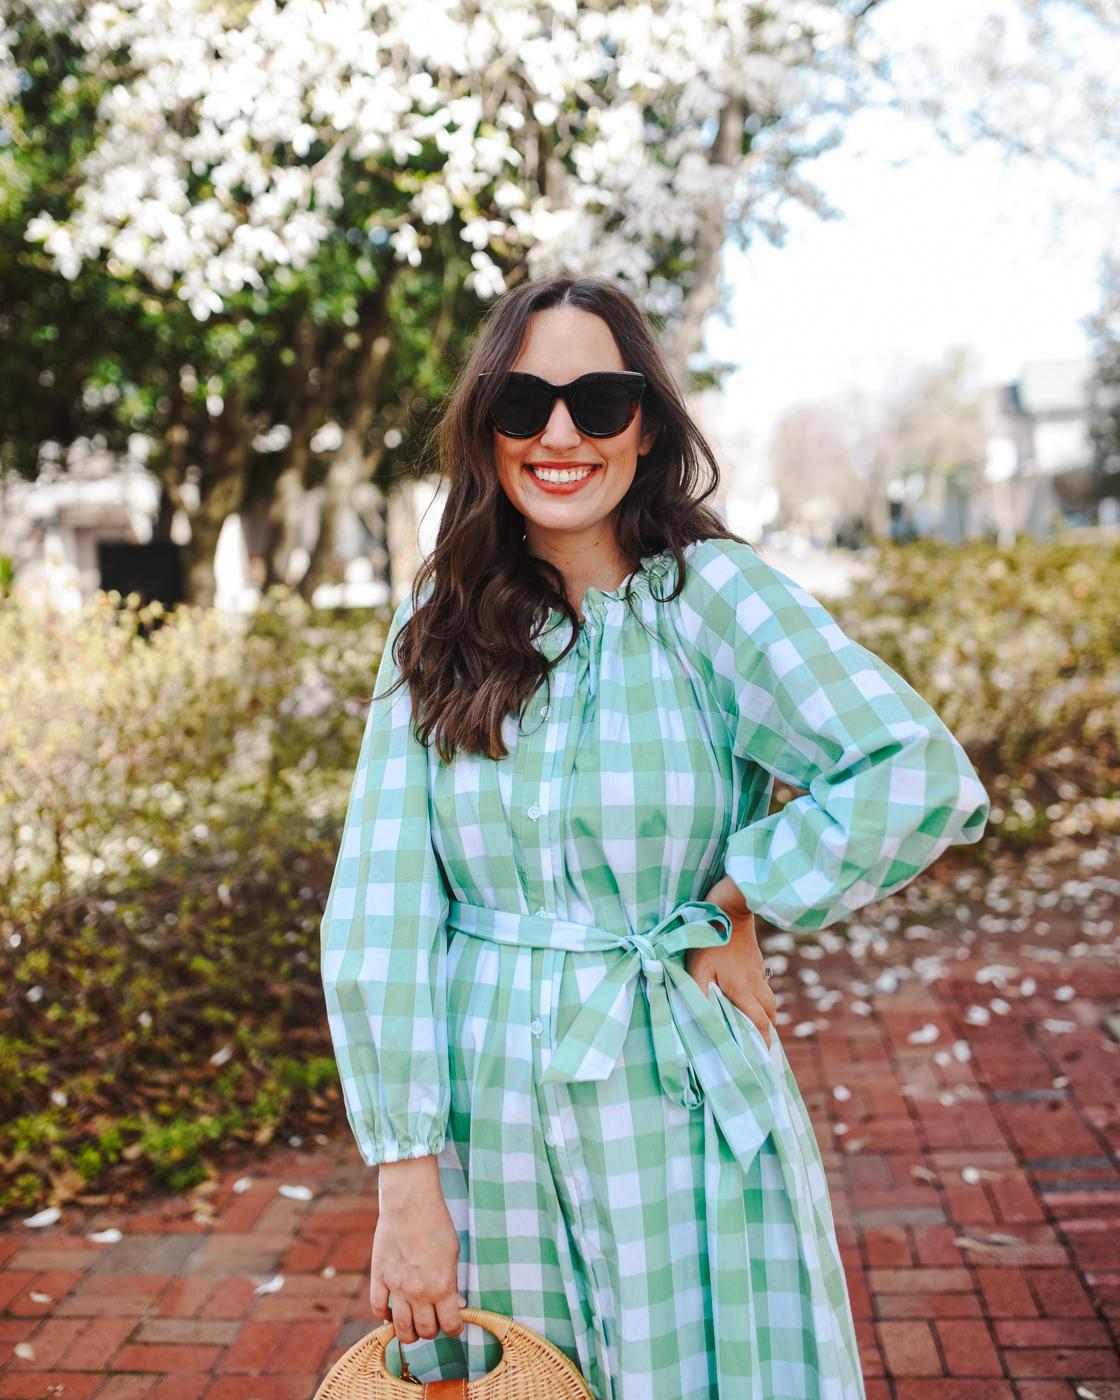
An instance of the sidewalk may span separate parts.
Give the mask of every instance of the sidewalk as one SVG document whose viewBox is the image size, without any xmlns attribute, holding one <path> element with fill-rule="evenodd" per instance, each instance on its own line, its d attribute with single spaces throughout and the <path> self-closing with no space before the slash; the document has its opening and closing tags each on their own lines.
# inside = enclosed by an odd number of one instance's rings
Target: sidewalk
<svg viewBox="0 0 1120 1400">
<path fill-rule="evenodd" d="M 850 936 L 869 945 L 862 958 L 825 946 L 791 956 L 781 977 L 783 1036 L 824 1150 L 871 1400 L 1120 1400 L 1120 1108 L 1120 1047 L 1101 1030 L 1102 1018 L 1117 1013 L 1120 978 L 1109 910 L 1120 934 L 1120 861 L 1050 866 L 1053 907 L 1038 908 L 1038 885 L 1024 869 L 970 891 L 943 878 L 872 912 Z M 34 1231 L 9 1218 L 0 1237 L 0 1400 L 309 1400 L 327 1365 L 372 1327 L 364 1275 L 376 1213 L 376 1180 L 341 1136 L 313 1153 L 287 1148 L 221 1182 L 195 1220 L 186 1200 L 154 1200 L 130 1212 L 67 1208 L 59 1224 Z M 86 1237 L 111 1226 L 123 1232 L 119 1242 L 96 1244 Z"/>
</svg>

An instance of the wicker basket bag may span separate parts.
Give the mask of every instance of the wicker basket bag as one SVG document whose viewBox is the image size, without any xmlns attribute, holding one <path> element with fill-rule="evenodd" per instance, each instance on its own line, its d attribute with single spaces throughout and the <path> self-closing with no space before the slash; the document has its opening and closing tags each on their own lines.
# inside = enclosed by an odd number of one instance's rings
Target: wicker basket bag
<svg viewBox="0 0 1120 1400">
<path fill-rule="evenodd" d="M 477 1381 L 442 1381 L 426 1383 L 421 1390 L 415 1381 L 394 1377 L 385 1366 L 386 1351 L 396 1332 L 389 1321 L 354 1345 L 331 1369 L 318 1391 L 314 1400 L 595 1400 L 580 1373 L 558 1349 L 536 1332 L 506 1316 L 464 1307 L 462 1320 L 481 1326 L 500 1341 L 504 1353 L 495 1368 Z"/>
</svg>

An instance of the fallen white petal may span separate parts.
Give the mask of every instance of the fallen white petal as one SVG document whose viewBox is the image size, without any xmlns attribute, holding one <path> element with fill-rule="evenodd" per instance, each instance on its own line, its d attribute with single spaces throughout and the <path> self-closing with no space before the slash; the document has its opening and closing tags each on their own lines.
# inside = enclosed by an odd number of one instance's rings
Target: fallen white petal
<svg viewBox="0 0 1120 1400">
<path fill-rule="evenodd" d="M 98 1244 L 114 1244 L 119 1242 L 122 1238 L 122 1232 L 113 1226 L 105 1230 L 89 1234 L 87 1237 L 91 1242 Z"/>
<path fill-rule="evenodd" d="M 284 1287 L 285 1277 L 281 1274 L 274 1277 L 266 1282 L 259 1285 L 254 1289 L 254 1295 L 259 1296 L 278 1292 Z"/>
<path fill-rule="evenodd" d="M 240 1195 L 249 1190 L 253 1183 L 252 1177 L 242 1177 L 233 1183 L 232 1187 L 232 1191 L 236 1194 Z"/>
<path fill-rule="evenodd" d="M 989 1004 L 991 1010 L 999 1015 L 1007 1015 L 1011 1010 L 1010 1004 L 1001 998 L 994 998 Z"/>
<path fill-rule="evenodd" d="M 35 1351 L 33 1346 L 27 1342 L 20 1342 L 15 1345 L 14 1350 L 14 1354 L 16 1358 L 30 1362 L 35 1360 Z"/>
<path fill-rule="evenodd" d="M 872 1006 L 867 1002 L 863 1000 L 858 1000 L 851 1003 L 850 1008 L 851 1013 L 866 1017 L 872 1013 Z"/>
<path fill-rule="evenodd" d="M 1098 1400 L 1097 1394 L 1086 1387 L 1078 1385 L 1075 1391 L 1077 1396 L 1081 1397 L 1081 1400 Z"/>
<path fill-rule="evenodd" d="M 1055 990 L 1053 997 L 1055 1001 L 1062 1002 L 1066 1002 L 1072 1000 L 1076 994 L 1074 988 L 1069 985 L 1063 985 Z"/>
<path fill-rule="evenodd" d="M 313 1197 L 313 1192 L 309 1187 L 302 1185 L 295 1185 L 281 1184 L 278 1189 L 280 1195 L 291 1200 L 302 1201 L 310 1201 Z"/>
<path fill-rule="evenodd" d="M 1047 1018 L 1043 1023 L 1043 1027 L 1051 1034 L 1055 1035 L 1069 1033 L 1073 1031 L 1077 1028 L 1075 1022 L 1051 1018 Z"/>
<path fill-rule="evenodd" d="M 977 1168 L 973 1166 L 966 1166 L 961 1171 L 961 1177 L 967 1184 L 974 1185 L 979 1184 L 981 1179 L 980 1174 Z"/>
<path fill-rule="evenodd" d="M 48 1207 L 23 1221 L 24 1226 L 31 1228 L 40 1228 L 56 1223 L 61 1217 L 61 1210 L 56 1207 Z"/>
<path fill-rule="evenodd" d="M 952 1049 L 954 1057 L 961 1063 L 967 1063 L 971 1058 L 971 1049 L 969 1043 L 965 1040 L 959 1039 L 953 1043 Z"/>
<path fill-rule="evenodd" d="M 978 1252 L 989 1254 L 993 1252 L 997 1247 L 989 1244 L 983 1241 L 976 1240 L 966 1237 L 958 1237 L 953 1240 L 953 1244 L 958 1248 Z"/>
<path fill-rule="evenodd" d="M 838 1136 L 843 1136 L 850 1130 L 847 1124 L 840 1122 L 833 1125 L 833 1133 Z"/>
<path fill-rule="evenodd" d="M 226 1044 L 213 1054 L 209 1060 L 210 1064 L 219 1067 L 227 1063 L 232 1058 L 233 1052 L 231 1044 Z"/>
<path fill-rule="evenodd" d="M 977 1005 L 970 1005 L 967 1009 L 965 1019 L 968 1024 L 978 1026 L 984 1026 L 989 1024 L 992 1015 L 988 1009 Z"/>
<path fill-rule="evenodd" d="M 925 1045 L 934 1043 L 939 1037 L 940 1033 L 939 1027 L 932 1023 L 927 1023 L 921 1029 L 911 1032 L 907 1037 L 907 1043 L 913 1045 Z"/>
<path fill-rule="evenodd" d="M 336 1275 L 337 1269 L 332 1265 L 327 1265 L 320 1272 L 320 1276 L 325 1279 L 333 1279 Z"/>
<path fill-rule="evenodd" d="M 54 1300 L 52 1295 L 40 1292 L 34 1291 L 29 1294 L 31 1301 L 39 1305 L 51 1304 Z"/>
<path fill-rule="evenodd" d="M 833 1090 L 833 1098 L 839 1102 L 846 1102 L 850 1100 L 852 1096 L 851 1090 L 843 1085 L 836 1085 Z"/>
<path fill-rule="evenodd" d="M 816 1024 L 812 1021 L 804 1021 L 796 1025 L 793 1030 L 793 1035 L 798 1038 L 804 1038 L 814 1034 L 816 1030 Z"/>
</svg>

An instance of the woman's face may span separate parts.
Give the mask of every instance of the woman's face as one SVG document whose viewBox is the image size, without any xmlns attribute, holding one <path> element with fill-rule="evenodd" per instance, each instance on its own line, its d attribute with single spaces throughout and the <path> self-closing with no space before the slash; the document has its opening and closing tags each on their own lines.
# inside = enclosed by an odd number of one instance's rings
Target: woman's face
<svg viewBox="0 0 1120 1400">
<path fill-rule="evenodd" d="M 573 424 L 566 403 L 557 399 L 545 429 L 533 439 L 512 439 L 495 432 L 497 472 L 508 498 L 525 519 L 530 543 L 562 544 L 564 539 L 601 530 L 633 482 L 638 456 L 651 450 L 657 431 L 643 431 L 641 410 L 627 429 L 612 439 L 585 438 Z M 574 307 L 557 307 L 536 314 L 531 320 L 528 340 L 511 368 L 561 386 L 587 373 L 627 370 L 608 324 L 598 316 Z M 556 481 L 558 473 L 569 479 Z"/>
</svg>

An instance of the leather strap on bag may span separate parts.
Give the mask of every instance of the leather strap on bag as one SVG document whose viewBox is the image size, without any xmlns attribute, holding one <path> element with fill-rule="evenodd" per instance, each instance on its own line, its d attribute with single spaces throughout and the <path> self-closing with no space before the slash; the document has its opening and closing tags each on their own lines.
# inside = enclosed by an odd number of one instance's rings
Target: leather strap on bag
<svg viewBox="0 0 1120 1400">
<path fill-rule="evenodd" d="M 467 1380 L 442 1380 L 424 1383 L 421 1394 L 421 1400 L 467 1400 Z"/>
</svg>

